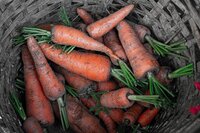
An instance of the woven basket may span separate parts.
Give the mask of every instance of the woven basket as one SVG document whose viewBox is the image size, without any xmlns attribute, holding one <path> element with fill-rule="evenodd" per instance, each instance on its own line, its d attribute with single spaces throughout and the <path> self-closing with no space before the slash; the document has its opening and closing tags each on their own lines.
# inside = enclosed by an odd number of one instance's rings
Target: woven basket
<svg viewBox="0 0 200 133">
<path fill-rule="evenodd" d="M 198 115 L 194 116 L 189 113 L 189 107 L 195 105 L 200 104 L 199 92 L 194 88 L 193 83 L 194 80 L 200 80 L 199 76 L 200 70 L 200 31 L 199 33 L 200 25 L 200 0 L 0 0 L 0 75 L 0 133 L 12 133 L 16 132 L 19 133 L 24 131 L 20 128 L 21 124 L 16 115 L 8 99 L 8 93 L 14 89 L 15 79 L 17 75 L 17 71 L 20 66 L 20 48 L 16 47 L 12 47 L 12 37 L 18 34 L 17 30 L 24 25 L 33 25 L 48 22 L 59 21 L 57 13 L 60 6 L 65 6 L 69 14 L 72 19 L 76 18 L 75 9 L 79 6 L 81 6 L 94 14 L 104 15 L 108 14 L 108 11 L 114 11 L 130 3 L 132 3 L 136 5 L 134 12 L 128 16 L 129 20 L 141 23 L 149 27 L 157 38 L 158 39 L 164 42 L 172 42 L 184 38 L 187 40 L 188 51 L 184 53 L 194 62 L 195 70 L 194 77 L 188 78 L 189 77 L 184 77 L 177 80 L 172 87 L 173 91 L 178 93 L 177 106 L 173 109 L 162 110 L 160 114 L 156 119 L 150 131 L 158 133 L 180 133 L 178 132 L 187 133 L 199 132 L 200 128 L 200 119 Z M 185 65 L 187 62 L 169 57 L 167 61 L 175 68 Z M 61 132 L 55 127 L 51 127 L 50 131 L 55 132 Z"/>
</svg>

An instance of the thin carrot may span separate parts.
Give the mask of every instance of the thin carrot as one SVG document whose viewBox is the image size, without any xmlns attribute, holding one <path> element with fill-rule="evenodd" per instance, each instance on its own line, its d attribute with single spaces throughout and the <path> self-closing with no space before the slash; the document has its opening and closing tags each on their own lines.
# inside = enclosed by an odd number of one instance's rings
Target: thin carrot
<svg viewBox="0 0 200 133">
<path fill-rule="evenodd" d="M 130 125 L 135 123 L 142 112 L 144 108 L 145 107 L 143 107 L 140 105 L 136 103 L 132 105 L 124 114 L 123 119 L 123 123 L 128 124 L 126 125 Z"/>
<path fill-rule="evenodd" d="M 112 29 L 121 21 L 131 12 L 134 6 L 135 5 L 129 5 L 127 6 L 126 6 L 122 8 L 116 12 L 112 14 L 111 14 L 108 16 L 93 23 L 89 25 L 88 24 L 87 30 L 90 36 L 94 38 L 98 38 L 102 36 L 108 32 Z"/>
<path fill-rule="evenodd" d="M 104 123 L 107 128 L 107 131 L 110 133 L 116 133 L 116 126 L 114 122 L 110 116 L 106 113 L 103 111 L 99 111 L 98 114 L 99 117 Z M 95 107 L 97 105 L 95 101 L 91 98 L 81 98 L 81 100 L 85 106 L 87 106 L 89 108 Z"/>
<path fill-rule="evenodd" d="M 123 117 L 124 113 L 122 109 L 116 109 L 118 108 L 114 109 L 109 109 L 108 112 L 109 116 L 113 119 L 112 120 L 119 124 L 122 122 Z"/>
<path fill-rule="evenodd" d="M 128 58 L 131 66 L 134 72 L 135 77 L 138 79 L 140 79 L 146 76 L 147 73 L 150 72 L 154 71 L 158 69 L 159 65 L 155 58 L 150 54 L 147 51 L 141 43 L 137 36 L 135 32 L 132 28 L 127 22 L 123 21 L 118 24 L 117 28 L 121 42 Z"/>
<path fill-rule="evenodd" d="M 106 46 L 110 48 L 119 58 L 125 61 L 127 61 L 127 58 L 125 52 L 115 31 L 116 30 L 112 30 L 110 31 L 106 34 L 105 34 L 104 38 L 104 42 Z"/>
<path fill-rule="evenodd" d="M 86 25 L 88 25 L 94 22 L 94 20 L 90 14 L 84 9 L 80 8 L 77 8 L 77 14 L 79 15 Z"/>
<path fill-rule="evenodd" d="M 72 86 L 75 91 L 80 95 L 88 94 L 89 93 L 95 90 L 96 90 L 97 87 L 96 82 L 92 81 L 81 76 L 77 74 L 70 72 L 65 69 L 61 67 L 58 67 L 57 70 L 61 73 L 62 73 L 67 83 L 71 86 Z"/>
<path fill-rule="evenodd" d="M 26 119 L 23 124 L 23 128 L 25 132 L 26 133 L 43 133 L 43 129 L 42 128 L 36 119 L 32 117 L 30 117 Z"/>
<path fill-rule="evenodd" d="M 36 28 L 24 27 L 23 29 L 24 37 L 35 36 L 36 38 L 42 36 L 41 41 L 44 42 L 48 42 L 52 41 L 57 44 L 68 45 L 74 46 L 88 50 L 97 51 L 102 52 L 108 55 L 114 64 L 118 64 L 119 59 L 112 51 L 112 50 L 107 47 L 103 44 L 86 35 L 86 34 L 74 28 L 61 25 L 56 25 L 52 28 L 51 32 L 44 30 Z"/>
<path fill-rule="evenodd" d="M 46 125 L 50 125 L 54 123 L 54 117 L 51 105 L 49 101 L 45 96 L 43 92 L 42 87 L 38 78 L 37 75 L 34 64 L 33 60 L 26 46 L 24 46 L 22 50 L 22 57 L 24 68 L 25 89 L 26 109 L 27 115 L 30 117 L 34 117 L 42 124 Z"/>
<path fill-rule="evenodd" d="M 102 96 L 101 94 L 100 101 L 101 105 L 110 108 L 127 108 L 131 106 L 132 106 L 135 101 L 146 102 L 150 104 L 154 104 L 156 107 L 160 107 L 165 105 L 165 101 L 158 96 L 160 95 L 134 95 L 134 91 L 128 88 L 122 88 L 117 90 L 116 90 L 105 93 Z"/>
<path fill-rule="evenodd" d="M 115 81 L 109 80 L 111 81 L 98 82 L 97 85 L 97 91 L 111 91 L 116 89 L 117 87 L 117 83 Z"/>
<path fill-rule="evenodd" d="M 144 112 L 142 113 L 138 119 L 138 123 L 143 127 L 144 127 L 150 124 L 155 117 L 159 112 L 160 109 L 158 108 L 154 108 L 152 109 L 148 109 Z"/>
<path fill-rule="evenodd" d="M 98 119 L 92 115 L 82 107 L 80 103 L 74 98 L 69 96 L 67 96 L 67 107 L 66 107 L 69 120 L 71 126 L 75 132 L 90 133 L 106 133 L 105 129 L 101 126 Z"/>
<path fill-rule="evenodd" d="M 43 90 L 46 96 L 47 97 L 51 100 L 55 100 L 62 96 L 65 92 L 65 89 L 62 83 L 58 81 L 58 80 L 55 74 L 49 65 L 42 51 L 36 41 L 33 37 L 30 37 L 27 42 L 27 45 L 30 52 L 33 58 L 35 65 L 38 76 L 40 81 L 43 88 Z"/>
<path fill-rule="evenodd" d="M 106 56 L 94 54 L 92 53 L 80 52 L 73 50 L 70 54 L 62 53 L 62 50 L 53 48 L 52 47 L 51 45 L 45 43 L 40 45 L 41 48 L 46 57 L 50 60 L 61 66 L 71 72 L 75 73 L 91 80 L 98 81 L 105 81 L 109 79 L 110 75 L 111 64 L 109 59 Z"/>
</svg>

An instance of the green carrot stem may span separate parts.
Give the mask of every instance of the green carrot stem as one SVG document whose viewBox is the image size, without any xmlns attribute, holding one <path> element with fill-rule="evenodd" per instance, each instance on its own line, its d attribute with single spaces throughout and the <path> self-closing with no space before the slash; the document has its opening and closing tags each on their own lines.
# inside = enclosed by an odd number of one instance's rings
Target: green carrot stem
<svg viewBox="0 0 200 133">
<path fill-rule="evenodd" d="M 168 78 L 173 79 L 174 78 L 178 78 L 182 76 L 189 76 L 193 75 L 193 70 L 194 72 L 193 68 L 193 64 L 191 64 L 193 63 L 189 64 L 174 71 L 168 74 Z"/>
<path fill-rule="evenodd" d="M 66 85 L 65 88 L 68 93 L 74 97 L 78 97 L 78 95 L 74 89 L 73 88 L 73 87 Z"/>
<path fill-rule="evenodd" d="M 59 109 L 61 121 L 62 127 L 65 132 L 69 127 L 69 124 L 67 115 L 66 110 L 66 106 L 63 101 L 62 97 L 61 97 L 57 99 L 57 101 Z"/>
</svg>

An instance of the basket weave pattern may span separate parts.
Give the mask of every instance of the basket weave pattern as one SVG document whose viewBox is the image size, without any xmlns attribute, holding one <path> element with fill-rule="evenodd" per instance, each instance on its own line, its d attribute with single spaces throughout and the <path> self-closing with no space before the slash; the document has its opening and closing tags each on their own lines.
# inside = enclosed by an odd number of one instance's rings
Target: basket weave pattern
<svg viewBox="0 0 200 133">
<path fill-rule="evenodd" d="M 188 51 L 184 53 L 194 62 L 195 70 L 194 77 L 190 78 L 186 77 L 176 80 L 175 85 L 171 87 L 174 92 L 179 92 L 178 94 L 177 105 L 175 109 L 171 110 L 170 109 L 162 111 L 160 115 L 156 119 L 156 121 L 151 131 L 158 132 L 167 132 L 165 133 L 174 132 L 191 132 L 196 131 L 199 126 L 200 118 L 190 115 L 188 110 L 190 106 L 200 104 L 199 92 L 193 87 L 193 80 L 200 80 L 200 30 L 200 0 L 0 0 L 0 75 L 0 133 L 15 132 L 23 132 L 20 127 L 20 123 L 8 99 L 8 93 L 14 89 L 14 82 L 17 75 L 17 71 L 20 66 L 20 48 L 16 47 L 12 47 L 12 37 L 18 34 L 18 29 L 25 25 L 35 25 L 39 23 L 59 21 L 57 14 L 56 14 L 60 6 L 64 5 L 69 12 L 70 18 L 76 18 L 75 10 L 77 6 L 81 6 L 91 12 L 100 15 L 107 14 L 111 10 L 116 10 L 130 3 L 137 4 L 133 14 L 129 15 L 128 19 L 132 21 L 136 21 L 149 27 L 157 38 L 165 42 L 172 42 L 183 38 L 187 41 Z M 174 68 L 187 64 L 184 60 L 180 60 L 169 58 L 170 64 L 172 64 Z"/>
</svg>

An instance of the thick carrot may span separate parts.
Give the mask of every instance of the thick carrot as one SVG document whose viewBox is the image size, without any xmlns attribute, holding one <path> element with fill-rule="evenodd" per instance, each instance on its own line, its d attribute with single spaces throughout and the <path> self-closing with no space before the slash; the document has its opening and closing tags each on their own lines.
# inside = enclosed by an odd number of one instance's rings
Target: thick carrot
<svg viewBox="0 0 200 133">
<path fill-rule="evenodd" d="M 104 37 L 104 41 L 105 45 L 111 49 L 119 58 L 125 61 L 127 61 L 127 58 L 124 50 L 119 39 L 118 40 L 118 36 L 115 31 L 116 30 L 112 30 L 108 32 Z"/>
<path fill-rule="evenodd" d="M 104 123 L 107 128 L 107 131 L 110 133 L 114 133 L 118 132 L 116 130 L 116 126 L 114 122 L 110 116 L 106 113 L 104 111 L 100 111 L 98 114 L 99 117 Z M 96 106 L 96 102 L 91 98 L 81 98 L 82 103 L 89 108 L 94 107 Z"/>
<path fill-rule="evenodd" d="M 128 125 L 134 124 L 135 123 L 142 112 L 144 108 L 145 107 L 143 107 L 140 105 L 136 103 L 128 109 L 124 114 L 123 119 L 123 123 L 127 124 Z"/>
<path fill-rule="evenodd" d="M 158 108 L 154 108 L 152 109 L 148 109 L 144 112 L 142 113 L 138 119 L 138 123 L 143 127 L 144 127 L 150 124 L 155 117 L 158 113 L 160 109 Z"/>
<path fill-rule="evenodd" d="M 62 53 L 62 50 L 53 48 L 52 47 L 51 45 L 45 43 L 40 45 L 41 48 L 46 57 L 50 60 L 61 66 L 71 72 L 75 73 L 91 80 L 98 81 L 105 81 L 109 79 L 110 75 L 111 65 L 110 61 L 106 56 L 94 54 L 92 53 L 80 52 L 73 50 L 70 54 L 64 53 Z"/>
<path fill-rule="evenodd" d="M 129 107 L 133 105 L 134 101 L 130 101 L 127 97 L 128 95 L 133 94 L 135 93 L 130 89 L 126 88 L 122 88 L 120 89 L 106 93 L 101 96 L 100 101 L 103 106 L 111 108 L 125 108 Z"/>
<path fill-rule="evenodd" d="M 69 120 L 71 126 L 75 132 L 90 133 L 106 133 L 105 129 L 101 126 L 98 119 L 90 114 L 89 114 L 88 110 L 87 112 L 76 99 L 70 96 L 67 96 L 67 103 L 68 103 L 66 108 Z"/>
<path fill-rule="evenodd" d="M 27 43 L 28 48 L 33 58 L 35 65 L 38 76 L 40 81 L 43 88 L 43 90 L 46 96 L 47 97 L 51 100 L 55 100 L 62 96 L 65 92 L 65 89 L 62 83 L 58 81 L 58 80 L 55 74 L 49 65 L 40 47 L 37 43 L 35 39 L 33 37 L 29 37 L 31 38 L 28 38 Z"/>
<path fill-rule="evenodd" d="M 129 5 L 127 6 L 126 6 L 122 8 L 116 12 L 112 14 L 111 14 L 108 16 L 93 23 L 89 25 L 88 24 L 87 30 L 90 36 L 94 37 L 92 38 L 97 38 L 101 37 L 112 29 L 121 21 L 131 12 L 134 6 L 135 5 Z"/>
<path fill-rule="evenodd" d="M 90 14 L 84 9 L 80 8 L 77 8 L 77 14 L 79 15 L 86 25 L 88 25 L 94 22 L 94 20 Z"/>
<path fill-rule="evenodd" d="M 118 64 L 118 62 L 119 58 L 112 52 L 112 50 L 107 47 L 103 44 L 86 35 L 86 34 L 74 28 L 61 25 L 55 25 L 52 29 L 52 34 L 51 39 L 54 43 L 66 45 L 70 45 L 82 48 L 88 50 L 97 51 L 102 52 L 108 55 L 113 62 L 114 64 Z"/>
<path fill-rule="evenodd" d="M 86 34 L 87 31 L 86 30 L 87 25 L 88 25 L 94 22 L 95 21 L 92 17 L 86 10 L 81 8 L 77 8 L 77 14 L 79 15 L 86 25 L 85 26 L 81 25 L 83 26 L 81 27 L 85 29 L 83 30 Z M 100 42 L 103 42 L 103 38 L 101 37 L 97 38 L 94 38 Z"/>
<path fill-rule="evenodd" d="M 110 81 L 98 82 L 97 85 L 97 91 L 111 91 L 116 89 L 117 87 L 117 83 L 115 81 L 109 80 Z"/>
<path fill-rule="evenodd" d="M 123 21 L 118 24 L 117 28 L 121 42 L 126 53 L 127 57 L 134 72 L 136 78 L 139 79 L 140 79 L 146 76 L 147 73 L 150 72 L 154 71 L 158 69 L 159 65 L 156 59 L 149 53 L 147 51 L 141 43 L 137 36 L 135 32 L 132 28 L 127 22 Z"/>
<path fill-rule="evenodd" d="M 156 73 L 156 77 L 160 83 L 161 82 L 162 84 L 169 85 L 172 81 L 172 79 L 168 78 L 168 74 L 172 71 L 171 70 L 170 68 L 165 66 L 161 66 L 157 74 Z"/>
<path fill-rule="evenodd" d="M 74 88 L 72 89 L 76 89 L 74 90 L 81 95 L 81 94 L 85 94 L 93 91 L 96 90 L 97 87 L 96 82 L 92 81 L 81 76 L 77 74 L 70 72 L 65 69 L 61 67 L 60 67 L 56 69 L 60 69 L 58 71 L 63 74 L 64 77 L 68 84 Z"/>
<path fill-rule="evenodd" d="M 23 124 L 23 128 L 25 132 L 26 133 L 43 133 L 43 129 L 42 128 L 38 122 L 34 117 L 30 117 L 26 119 Z"/>
<path fill-rule="evenodd" d="M 25 91 L 26 106 L 26 110 L 27 114 L 29 117 L 34 117 L 42 124 L 46 125 L 50 125 L 54 123 L 54 117 L 51 105 L 49 101 L 45 96 L 43 92 L 42 87 L 38 78 L 37 75 L 34 64 L 33 60 L 26 46 L 24 46 L 22 50 L 22 57 L 24 69 Z"/>
<path fill-rule="evenodd" d="M 108 113 L 109 115 L 112 119 L 114 121 L 119 124 L 122 122 L 123 117 L 124 113 L 122 109 L 116 109 L 118 108 L 114 109 L 109 109 Z"/>
</svg>

